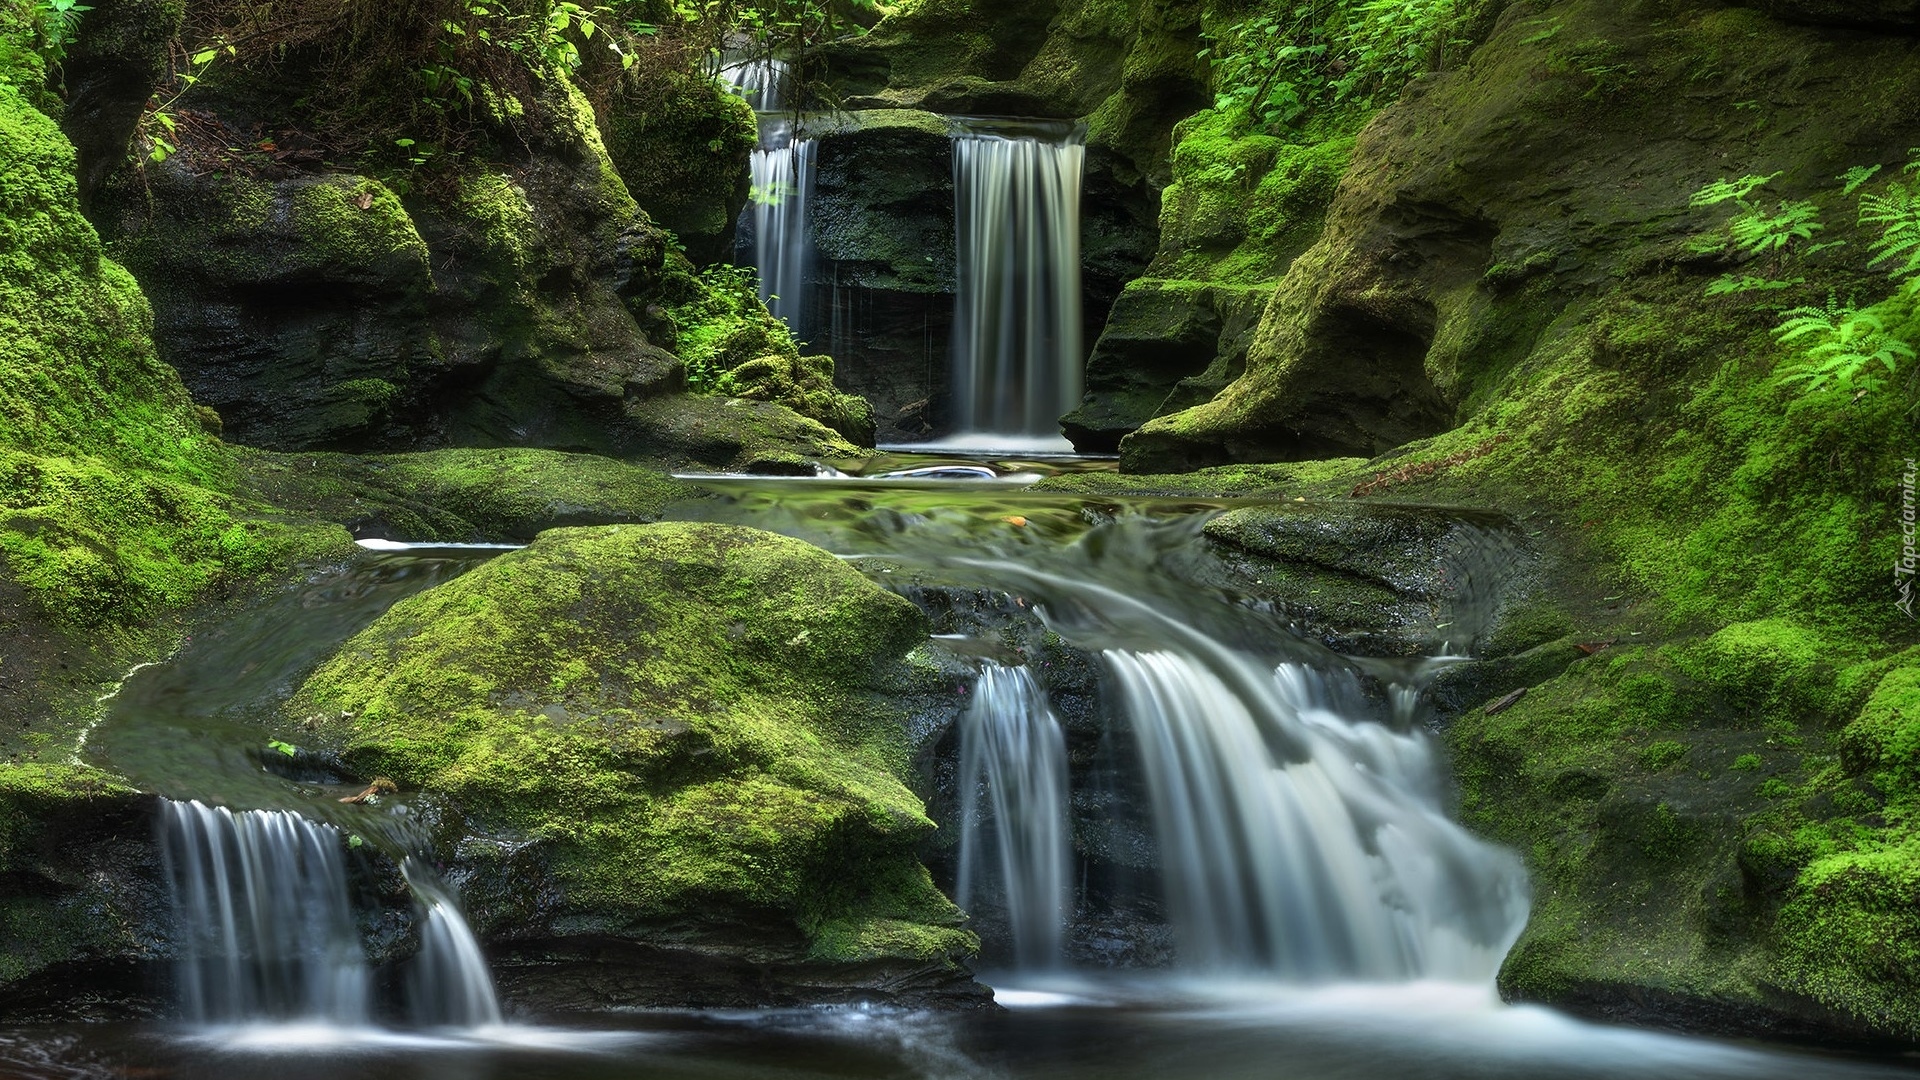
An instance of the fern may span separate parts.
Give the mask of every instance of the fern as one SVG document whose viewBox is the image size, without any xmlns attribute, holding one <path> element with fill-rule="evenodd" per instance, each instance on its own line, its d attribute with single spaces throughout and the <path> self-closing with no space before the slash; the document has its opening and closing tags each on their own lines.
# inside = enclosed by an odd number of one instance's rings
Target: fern
<svg viewBox="0 0 1920 1080">
<path fill-rule="evenodd" d="M 1883 166 L 1877 164 L 1870 166 L 1851 166 L 1839 179 L 1843 182 L 1842 196 L 1851 195 L 1876 175 Z"/>
<path fill-rule="evenodd" d="M 1744 207 L 1749 206 L 1747 199 L 1752 192 L 1769 183 L 1781 174 L 1777 172 L 1766 176 L 1749 175 L 1733 180 L 1719 180 L 1705 186 L 1690 198 L 1690 207 L 1702 207 L 1732 201 Z"/>
<path fill-rule="evenodd" d="M 1773 330 L 1782 345 L 1798 342 L 1795 359 L 1777 372 L 1776 379 L 1783 384 L 1802 383 L 1807 394 L 1829 389 L 1871 391 L 1886 383 L 1881 373 L 1891 377 L 1902 361 L 1915 358 L 1915 349 L 1901 337 L 1889 331 L 1878 305 L 1868 309 L 1840 306 L 1831 299 L 1826 305 L 1801 307 L 1786 312 L 1786 319 Z"/>
<path fill-rule="evenodd" d="M 1773 291 L 1804 283 L 1805 277 L 1798 277 L 1787 280 L 1770 279 L 1749 274 L 1736 277 L 1731 274 L 1723 274 L 1708 284 L 1704 294 L 1709 297 L 1759 291 Z"/>
<path fill-rule="evenodd" d="M 1863 194 L 1859 201 L 1859 224 L 1879 226 L 1882 235 L 1869 246 L 1874 255 L 1867 265 L 1894 264 L 1890 274 L 1896 278 L 1905 278 L 1920 274 L 1920 183 L 1911 187 L 1895 180 L 1880 194 Z"/>
<path fill-rule="evenodd" d="M 1780 202 L 1777 212 L 1771 215 L 1755 207 L 1732 218 L 1728 224 L 1729 231 L 1736 244 L 1751 254 L 1759 255 L 1779 253 L 1795 240 L 1807 240 L 1824 227 L 1818 220 L 1818 210 L 1811 201 Z"/>
</svg>

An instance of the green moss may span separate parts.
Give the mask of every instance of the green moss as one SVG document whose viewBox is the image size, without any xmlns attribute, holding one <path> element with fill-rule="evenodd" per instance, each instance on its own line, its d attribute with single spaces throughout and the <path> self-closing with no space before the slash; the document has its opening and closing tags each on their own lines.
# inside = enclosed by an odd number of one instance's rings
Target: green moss
<svg viewBox="0 0 1920 1080">
<path fill-rule="evenodd" d="M 266 502 L 304 515 L 339 522 L 355 530 L 412 541 L 472 542 L 530 540 L 539 532 L 560 525 L 655 521 L 671 501 L 692 497 L 692 490 L 653 468 L 597 456 L 520 448 L 453 449 L 401 455 L 283 454 L 244 451 L 240 459 L 248 490 Z"/>
<path fill-rule="evenodd" d="M 36 837 L 44 821 L 68 808 L 83 807 L 90 801 L 104 797 L 133 795 L 134 791 L 107 774 L 86 766 L 44 764 L 0 765 L 0 869 L 16 869 L 16 849 Z M 0 971 L 0 980 L 8 976 Z"/>
<path fill-rule="evenodd" d="M 928 887 L 912 851 L 932 825 L 901 779 L 909 765 L 899 724 L 871 705 L 866 685 L 925 636 L 924 621 L 912 605 L 875 587 L 838 559 L 800 542 L 733 526 L 664 525 L 552 530 L 528 547 L 398 605 L 324 664 L 299 692 L 293 715 L 317 715 L 356 766 L 447 795 L 481 828 L 518 831 L 550 842 L 555 871 L 570 900 L 608 918 L 665 919 L 734 910 L 773 913 L 810 935 L 827 954 L 882 941 L 878 919 L 947 926 L 953 911 Z"/>
<path fill-rule="evenodd" d="M 833 383 L 833 361 L 826 356 L 803 356 L 786 325 L 771 315 L 759 298 L 749 271 L 728 265 L 715 265 L 695 273 L 681 259 L 669 273 L 668 294 L 677 300 L 667 315 L 674 329 L 673 349 L 686 365 L 691 389 L 781 405 L 824 425 L 860 445 L 872 446 L 875 428 L 871 406 L 864 399 L 837 389 Z"/>
<path fill-rule="evenodd" d="M 453 204 L 460 216 L 476 231 L 481 245 L 512 271 L 524 271 L 534 264 L 533 246 L 539 234 L 525 190 L 517 185 L 506 174 L 490 171 L 462 173 Z"/>
<path fill-rule="evenodd" d="M 365 265 L 397 260 L 425 267 L 429 258 L 427 248 L 397 196 L 380 181 L 363 177 L 339 177 L 292 189 L 290 209 L 294 234 L 310 259 L 321 265 Z"/>
<path fill-rule="evenodd" d="M 1160 252 L 1148 273 L 1154 277 L 1243 284 L 1272 283 L 1316 237 L 1335 189 L 1352 156 L 1353 140 L 1348 135 L 1303 142 L 1287 141 L 1250 126 L 1245 119 L 1209 109 L 1181 123 L 1172 155 L 1172 183 L 1162 195 Z"/>
<path fill-rule="evenodd" d="M 0 547 L 7 577 L 60 626 L 121 636 L 137 623 L 191 602 L 216 583 L 243 580 L 294 558 L 337 548 L 341 534 L 262 520 L 228 493 L 235 477 L 228 449 L 207 433 L 176 374 L 156 358 L 150 337 L 151 314 L 133 278 L 102 255 L 97 234 L 77 210 L 72 148 L 51 121 L 27 105 L 11 87 L 0 87 L 0 472 Z"/>
<path fill-rule="evenodd" d="M 1658 771 L 1666 769 L 1681 762 L 1688 754 L 1690 747 L 1685 743 L 1673 740 L 1661 740 L 1652 743 L 1642 749 L 1639 756 L 1641 766 L 1649 771 Z"/>
<path fill-rule="evenodd" d="M 700 73 L 657 73 L 644 83 L 628 87 L 609 104 L 604 132 L 608 154 L 636 201 L 648 215 L 681 238 L 695 256 L 705 262 L 722 257 L 746 195 L 748 160 L 758 141 L 757 121 L 749 104 Z"/>
</svg>

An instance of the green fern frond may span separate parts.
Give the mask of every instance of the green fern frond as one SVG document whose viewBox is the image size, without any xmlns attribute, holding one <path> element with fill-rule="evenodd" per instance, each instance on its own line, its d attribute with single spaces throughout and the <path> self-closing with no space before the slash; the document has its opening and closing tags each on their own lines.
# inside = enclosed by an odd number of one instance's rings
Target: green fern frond
<svg viewBox="0 0 1920 1080">
<path fill-rule="evenodd" d="M 1764 176 L 1750 174 L 1733 180 L 1722 179 L 1708 184 L 1691 196 L 1689 205 L 1693 207 L 1709 206 L 1731 201 L 1744 205 L 1747 198 L 1752 192 L 1769 183 L 1781 174 L 1777 172 Z"/>
<path fill-rule="evenodd" d="M 1780 343 L 1801 342 L 1793 361 L 1780 368 L 1775 377 L 1780 384 L 1799 383 L 1808 394 L 1833 387 L 1866 392 L 1884 384 L 1882 373 L 1891 377 L 1903 361 L 1915 359 L 1915 349 L 1903 338 L 1889 331 L 1878 305 L 1867 309 L 1840 307 L 1831 297 L 1825 306 L 1793 308 L 1773 331 Z"/>
<path fill-rule="evenodd" d="M 1868 265 L 1894 264 L 1891 275 L 1901 278 L 1920 273 L 1920 184 L 1912 187 L 1893 181 L 1882 193 L 1862 195 L 1859 202 L 1859 224 L 1879 227 L 1882 235 L 1869 245 L 1873 256 Z"/>
<path fill-rule="evenodd" d="M 1883 168 L 1879 163 L 1871 166 L 1851 166 L 1839 179 L 1843 182 L 1842 196 L 1851 195 L 1876 175 Z"/>
</svg>

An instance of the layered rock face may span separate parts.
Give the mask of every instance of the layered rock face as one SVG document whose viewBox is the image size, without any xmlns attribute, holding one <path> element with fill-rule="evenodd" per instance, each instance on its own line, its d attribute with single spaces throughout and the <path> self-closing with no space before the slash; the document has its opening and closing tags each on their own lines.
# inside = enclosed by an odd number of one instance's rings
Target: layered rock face
<svg viewBox="0 0 1920 1080">
<path fill-rule="evenodd" d="M 816 307 L 809 320 L 824 347 L 841 358 L 840 384 L 875 400 L 884 441 L 917 438 L 948 429 L 945 400 L 951 390 L 947 354 L 954 304 L 954 221 L 949 117 L 1021 117 L 1077 124 L 1088 147 L 1080 220 L 1086 341 L 1098 339 L 1120 289 L 1146 266 L 1155 248 L 1159 189 L 1166 184 L 1173 124 L 1206 102 L 1204 67 L 1198 59 L 1198 12 L 1175 5 L 1149 5 L 1145 13 L 1122 13 L 1091 3 L 1006 4 L 988 1 L 916 5 L 882 21 L 869 35 L 825 48 L 820 61 L 851 114 L 819 122 L 819 179 L 815 197 Z"/>
</svg>

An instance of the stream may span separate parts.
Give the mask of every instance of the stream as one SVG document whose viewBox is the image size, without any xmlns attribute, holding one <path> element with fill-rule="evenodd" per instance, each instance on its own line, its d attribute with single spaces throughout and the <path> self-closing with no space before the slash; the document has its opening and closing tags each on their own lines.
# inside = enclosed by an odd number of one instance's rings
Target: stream
<svg viewBox="0 0 1920 1080">
<path fill-rule="evenodd" d="M 207 940 L 183 944 L 176 1019 L 0 1029 L 0 1074 L 53 1077 L 783 1077 L 1225 1078 L 1230 1077 L 1856 1077 L 1908 1075 L 1903 1063 L 1606 1027 L 1496 1000 L 1491 978 L 1526 918 L 1528 886 L 1518 857 L 1465 832 L 1446 813 L 1447 779 L 1419 697 L 1426 678 L 1472 642 L 1473 605 L 1424 657 L 1354 660 L 1290 629 L 1282 616 L 1221 584 L 1198 530 L 1233 501 L 1088 497 L 1027 490 L 1037 476 L 1099 462 L 882 457 L 867 476 L 699 479 L 707 495 L 675 505 L 669 518 L 748 523 L 815 542 L 935 613 L 936 647 L 973 661 L 982 674 L 972 704 L 957 719 L 959 853 L 935 878 L 982 916 L 982 976 L 1003 1008 L 950 1013 L 861 1005 L 747 1011 L 650 1009 L 577 1016 L 503 1016 L 455 893 L 432 874 L 429 833 L 404 797 L 376 806 L 340 802 L 357 790 L 292 749 L 261 748 L 303 673 L 394 603 L 497 556 L 503 548 L 377 544 L 203 633 L 172 659 L 132 674 L 87 742 L 88 759 L 163 797 L 174 905 Z M 957 593 L 998 596 L 1097 663 L 1107 716 L 1098 735 L 1058 713 L 1045 673 L 994 645 L 991 610 L 940 607 Z M 362 841 L 398 862 L 424 932 L 392 1001 L 368 989 L 384 915 L 344 884 Z M 1144 903 L 1165 914 L 1178 960 L 1165 970 L 1106 968 L 1085 961 L 1107 932 L 1087 909 Z M 1071 835 L 1107 818 L 1162 852 L 1163 872 L 1097 888 L 1077 878 Z M 1099 752 L 1070 766 L 1073 743 Z"/>
</svg>

